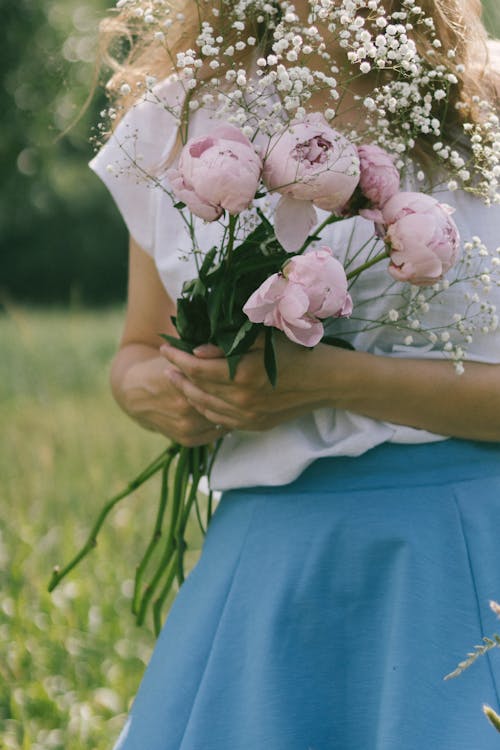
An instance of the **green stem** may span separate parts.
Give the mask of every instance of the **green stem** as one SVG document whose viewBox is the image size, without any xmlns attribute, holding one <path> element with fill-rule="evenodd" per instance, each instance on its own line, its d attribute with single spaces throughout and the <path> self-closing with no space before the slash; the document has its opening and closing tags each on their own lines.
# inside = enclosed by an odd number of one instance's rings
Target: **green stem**
<svg viewBox="0 0 500 750">
<path fill-rule="evenodd" d="M 222 444 L 222 438 L 215 442 L 215 447 L 210 455 L 208 449 L 207 450 L 206 458 L 207 462 L 207 477 L 209 484 L 210 482 L 211 474 L 213 466 L 217 457 L 219 451 Z M 207 530 L 212 517 L 213 497 L 213 492 L 211 489 L 208 496 L 206 528 Z"/>
<path fill-rule="evenodd" d="M 136 615 L 137 613 L 143 576 L 153 552 L 161 537 L 163 521 L 168 499 L 168 482 L 170 467 L 174 458 L 180 450 L 180 444 L 174 444 L 170 448 L 162 469 L 162 483 L 160 495 L 160 499 L 157 516 L 152 537 L 144 555 L 136 571 L 133 600 L 132 603 L 132 613 Z"/>
<path fill-rule="evenodd" d="M 162 626 L 162 613 L 165 601 L 170 593 L 176 574 L 180 586 L 184 582 L 183 557 L 186 546 L 184 536 L 189 518 L 191 508 L 196 499 L 198 486 L 202 470 L 202 460 L 200 460 L 200 453 L 204 448 L 189 449 L 189 457 L 191 464 L 191 485 L 187 501 L 181 505 L 175 532 L 175 551 L 169 562 L 166 580 L 158 596 L 153 605 L 154 634 L 158 635 Z M 182 486 L 183 498 L 187 487 L 187 471 Z"/>
<path fill-rule="evenodd" d="M 199 480 L 199 449 L 196 447 L 190 449 L 186 449 L 188 457 L 188 468 L 183 473 L 181 480 L 181 501 L 174 535 L 176 552 L 177 566 L 177 579 L 180 587 L 184 581 L 183 559 L 186 546 L 184 535 L 192 503 L 197 491 Z M 190 476 L 191 478 L 191 486 L 186 499 Z"/>
<path fill-rule="evenodd" d="M 107 502 L 98 517 L 93 527 L 85 544 L 72 560 L 62 570 L 57 566 L 54 567 L 51 579 L 47 591 L 52 592 L 64 577 L 83 559 L 97 546 L 97 537 L 104 522 L 111 511 L 117 503 L 132 493 L 159 471 L 162 467 L 168 454 L 169 448 L 161 454 L 121 491 Z"/>
<path fill-rule="evenodd" d="M 137 617 L 137 624 L 142 625 L 144 621 L 148 605 L 175 551 L 175 544 L 174 533 L 177 525 L 182 499 L 182 480 L 188 464 L 189 455 L 188 453 L 189 449 L 181 448 L 176 469 L 172 499 L 172 512 L 167 537 L 163 554 L 156 571 L 151 581 L 146 587 L 141 600 Z"/>
<path fill-rule="evenodd" d="M 210 455 L 210 445 L 204 445 L 199 447 L 199 478 L 208 474 L 209 461 Z M 203 523 L 199 501 L 199 494 L 196 492 L 195 501 L 195 510 L 198 523 L 203 536 L 205 536 L 207 530 Z"/>
<path fill-rule="evenodd" d="M 370 260 L 362 264 L 347 274 L 347 279 L 349 280 L 354 277 L 357 276 L 363 272 L 376 264 L 381 261 L 388 258 L 389 256 L 388 252 L 385 250 L 380 253 Z"/>
<path fill-rule="evenodd" d="M 236 227 L 238 219 L 238 216 L 229 215 L 229 234 L 226 252 L 227 267 L 229 268 L 231 262 L 232 254 L 234 246 L 235 239 Z"/>
<path fill-rule="evenodd" d="M 171 558 L 167 571 L 167 576 L 163 587 L 153 605 L 153 616 L 155 637 L 158 637 L 162 627 L 162 612 L 164 604 L 172 587 L 176 573 L 176 569 L 175 558 Z"/>
<path fill-rule="evenodd" d="M 212 517 L 213 511 L 212 509 L 213 505 L 213 492 L 211 489 L 209 492 L 207 506 L 207 515 L 206 524 L 207 530 Z"/>
<path fill-rule="evenodd" d="M 206 533 L 206 528 L 204 527 L 202 517 L 201 519 L 201 514 L 198 495 L 197 495 L 195 499 L 195 509 L 197 521 L 201 532 L 204 537 Z"/>
</svg>

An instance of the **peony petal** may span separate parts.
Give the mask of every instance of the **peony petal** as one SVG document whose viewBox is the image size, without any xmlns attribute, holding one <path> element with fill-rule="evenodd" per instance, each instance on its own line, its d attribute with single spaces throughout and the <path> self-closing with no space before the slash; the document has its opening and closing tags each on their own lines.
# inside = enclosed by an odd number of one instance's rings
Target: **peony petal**
<svg viewBox="0 0 500 750">
<path fill-rule="evenodd" d="M 353 302 L 352 298 L 348 292 L 343 308 L 342 308 L 337 317 L 348 317 L 352 314 L 353 308 Z"/>
<path fill-rule="evenodd" d="M 214 139 L 210 136 L 205 136 L 192 140 L 187 145 L 188 152 L 191 157 L 196 159 L 201 157 L 208 149 L 212 148 L 215 144 Z"/>
<path fill-rule="evenodd" d="M 384 224 L 384 217 L 381 211 L 378 209 L 371 208 L 373 209 L 362 209 L 359 211 L 359 215 L 367 220 L 372 221 L 376 224 Z"/>
<path fill-rule="evenodd" d="M 267 278 L 261 285 L 249 298 L 243 307 L 243 311 L 252 322 L 257 323 L 263 322 L 268 325 L 271 323 L 267 322 L 276 315 L 278 305 L 288 286 L 288 282 L 281 275 L 276 273 Z"/>
<path fill-rule="evenodd" d="M 306 290 L 302 285 L 289 282 L 284 293 L 279 302 L 279 312 L 282 317 L 288 321 L 297 321 L 309 311 L 310 300 Z M 300 326 L 302 324 L 296 323 Z"/>
<path fill-rule="evenodd" d="M 322 323 L 317 320 L 309 318 L 303 318 L 300 322 L 300 326 L 291 323 L 287 321 L 283 321 L 283 325 L 282 330 L 289 339 L 295 343 L 308 347 L 313 347 L 320 342 L 324 334 L 324 328 Z"/>
<path fill-rule="evenodd" d="M 450 216 L 456 212 L 456 208 L 449 205 L 450 204 L 443 203 L 439 203 L 440 206 L 447 215 Z"/>
<path fill-rule="evenodd" d="M 275 214 L 275 232 L 278 240 L 287 252 L 296 252 L 302 247 L 310 232 L 317 222 L 317 213 L 311 201 L 307 201 L 297 200 L 288 196 L 282 196 L 277 206 Z"/>
<path fill-rule="evenodd" d="M 209 222 L 217 220 L 223 214 L 223 209 L 213 205 L 202 198 L 190 187 L 185 182 L 180 172 L 176 169 L 170 169 L 166 174 L 173 192 L 178 201 L 184 202 L 189 210 L 195 215 Z"/>
<path fill-rule="evenodd" d="M 216 138 L 232 141 L 235 141 L 243 144 L 254 150 L 254 148 L 251 142 L 237 127 L 225 123 L 217 126 L 215 129 L 211 131 L 210 135 Z"/>
</svg>

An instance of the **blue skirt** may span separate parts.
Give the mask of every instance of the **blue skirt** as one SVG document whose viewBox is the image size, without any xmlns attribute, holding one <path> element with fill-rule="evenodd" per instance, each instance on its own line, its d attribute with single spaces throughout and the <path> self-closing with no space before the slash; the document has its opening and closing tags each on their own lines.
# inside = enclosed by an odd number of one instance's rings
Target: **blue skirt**
<svg viewBox="0 0 500 750">
<path fill-rule="evenodd" d="M 321 458 L 291 484 L 277 488 L 261 487 L 226 492 L 214 514 L 200 559 L 174 602 L 115 750 L 500 750 L 500 737 L 481 713 L 484 702 L 499 710 L 500 650 L 481 657 L 457 679 L 443 680 L 482 638 L 498 630 L 499 624 L 489 607 L 489 599 L 500 599 L 500 445 L 454 440 L 424 445 L 384 444 L 357 458 Z"/>
</svg>

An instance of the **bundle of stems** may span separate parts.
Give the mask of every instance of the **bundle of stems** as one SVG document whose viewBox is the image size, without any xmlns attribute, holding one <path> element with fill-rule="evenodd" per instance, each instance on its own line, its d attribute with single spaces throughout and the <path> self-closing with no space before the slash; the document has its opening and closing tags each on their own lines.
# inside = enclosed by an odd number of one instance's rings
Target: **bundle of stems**
<svg viewBox="0 0 500 750">
<path fill-rule="evenodd" d="M 161 472 L 161 490 L 153 532 L 142 559 L 136 569 L 132 608 L 138 625 L 144 624 L 149 609 L 152 610 L 154 631 L 157 636 L 162 627 L 165 604 L 177 580 L 179 587 L 185 579 L 184 556 L 187 546 L 185 535 L 191 512 L 194 506 L 201 531 L 205 534 L 211 519 L 213 506 L 213 493 L 209 491 L 205 522 L 202 521 L 198 494 L 200 479 L 208 475 L 218 446 L 185 447 L 173 442 L 121 491 L 107 501 L 94 524 L 84 545 L 69 563 L 61 569 L 58 565 L 54 567 L 48 590 L 53 591 L 66 576 L 97 546 L 98 535 L 107 517 L 119 502 L 130 495 L 155 475 Z M 164 522 L 168 514 L 168 523 Z"/>
</svg>

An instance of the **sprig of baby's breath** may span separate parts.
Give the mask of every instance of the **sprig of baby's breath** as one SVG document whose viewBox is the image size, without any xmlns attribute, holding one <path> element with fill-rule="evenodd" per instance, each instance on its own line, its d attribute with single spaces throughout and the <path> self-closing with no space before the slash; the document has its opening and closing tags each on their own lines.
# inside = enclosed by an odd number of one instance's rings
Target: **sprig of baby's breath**
<svg viewBox="0 0 500 750">
<path fill-rule="evenodd" d="M 390 11 L 382 0 L 310 0 L 308 17 L 301 16 L 290 0 L 192 0 L 198 11 L 198 34 L 184 50 L 173 52 L 184 25 L 191 22 L 164 0 L 118 0 L 116 6 L 139 36 L 150 38 L 172 63 L 173 73 L 189 96 L 188 113 L 203 107 L 217 111 L 219 117 L 237 126 L 252 140 L 257 132 L 272 135 L 294 119 L 304 118 L 316 94 L 321 94 L 326 121 L 334 120 L 353 81 L 369 77 L 369 95 L 354 97 L 360 105 L 349 136 L 353 141 L 372 140 L 396 156 L 398 169 L 404 168 L 418 141 L 425 138 L 447 175 L 450 190 L 461 188 L 479 195 L 486 203 L 500 203 L 500 121 L 491 104 L 474 95 L 469 102 L 456 95 L 464 67 L 453 48 L 444 52 L 433 19 L 417 0 L 402 0 L 397 8 Z M 157 79 L 147 73 L 135 83 L 137 91 L 124 79 L 121 92 L 124 97 L 152 92 Z M 445 126 L 450 100 L 457 101 L 457 131 L 452 142 Z M 115 106 L 106 112 L 111 121 L 118 116 Z"/>
<path fill-rule="evenodd" d="M 456 669 L 444 677 L 445 680 L 451 679 L 456 677 L 463 673 L 468 668 L 481 656 L 486 654 L 493 649 L 500 646 L 500 635 L 494 634 L 491 638 L 485 637 L 482 639 L 483 643 L 479 645 L 475 645 L 473 650 L 467 654 L 467 658 L 459 663 Z M 494 601 L 490 601 L 490 607 L 495 614 L 500 617 L 500 604 Z M 489 709 L 493 714 L 492 709 Z"/>
</svg>

